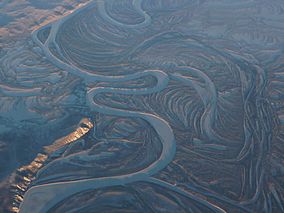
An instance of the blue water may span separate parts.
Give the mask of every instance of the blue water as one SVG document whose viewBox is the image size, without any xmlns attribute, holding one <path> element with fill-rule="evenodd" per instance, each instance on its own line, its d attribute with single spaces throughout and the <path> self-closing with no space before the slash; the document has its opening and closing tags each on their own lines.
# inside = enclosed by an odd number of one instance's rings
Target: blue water
<svg viewBox="0 0 284 213">
<path fill-rule="evenodd" d="M 1 47 L 0 56 L 0 179 L 0 211 L 7 212 L 155 212 L 258 212 L 284 212 L 283 167 L 284 118 L 283 109 L 284 70 L 283 66 L 284 14 L 284 5 L 283 1 L 223 0 L 119 0 L 91 1 L 84 4 L 71 3 L 67 1 L 29 2 L 11 12 L 11 3 L 3 1 L 0 18 Z M 26 19 L 27 28 L 21 36 L 20 23 L 24 20 L 15 16 L 28 8 L 35 13 L 56 14 L 57 19 L 40 18 Z"/>
</svg>

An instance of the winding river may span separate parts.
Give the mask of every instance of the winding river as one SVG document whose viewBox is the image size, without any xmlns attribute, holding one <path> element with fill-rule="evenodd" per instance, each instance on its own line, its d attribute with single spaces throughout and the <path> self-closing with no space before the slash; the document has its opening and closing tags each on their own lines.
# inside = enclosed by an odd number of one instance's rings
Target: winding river
<svg viewBox="0 0 284 213">
<path fill-rule="evenodd" d="M 58 117 L 48 117 L 50 109 L 58 110 L 58 115 L 63 112 L 68 116 L 85 117 L 88 126 L 79 138 L 75 132 L 45 147 L 47 154 L 35 174 L 30 176 L 24 189 L 15 183 L 18 202 L 12 205 L 22 213 L 41 213 L 73 209 L 76 202 L 91 191 L 94 199 L 82 204 L 79 209 L 96 209 L 96 205 L 113 208 L 137 208 L 141 205 L 151 212 L 164 212 L 168 208 L 181 209 L 185 212 L 206 212 L 225 213 L 229 209 L 238 212 L 256 212 L 263 207 L 266 212 L 272 212 L 272 203 L 282 208 L 282 188 L 278 186 L 277 175 L 283 173 L 280 160 L 271 153 L 274 141 L 273 135 L 278 134 L 277 125 L 283 125 L 283 115 L 276 121 L 273 107 L 281 109 L 277 101 L 273 106 L 266 96 L 266 86 L 276 87 L 273 98 L 280 98 L 283 84 L 283 72 L 279 67 L 270 85 L 266 69 L 252 54 L 242 54 L 241 42 L 232 42 L 238 36 L 247 40 L 247 34 L 238 34 L 235 38 L 234 29 L 227 29 L 228 37 L 215 36 L 221 19 L 216 11 L 226 14 L 232 8 L 242 11 L 254 5 L 255 1 L 244 1 L 234 4 L 195 0 L 121 0 L 94 0 L 80 6 L 60 19 L 53 21 L 33 30 L 29 44 L 2 59 L 6 69 L 0 74 L 19 80 L 14 84 L 0 84 L 0 94 L 27 101 L 27 108 L 40 103 L 44 109 L 40 113 L 47 115 L 47 122 Z M 211 25 L 218 26 L 206 34 Z M 255 33 L 252 37 L 257 40 L 261 37 Z M 53 101 L 55 106 L 44 107 Z M 206 13 L 207 9 L 213 13 L 212 17 Z M 265 164 L 271 160 L 271 168 Z M 35 159 L 32 164 L 40 163 Z"/>
</svg>

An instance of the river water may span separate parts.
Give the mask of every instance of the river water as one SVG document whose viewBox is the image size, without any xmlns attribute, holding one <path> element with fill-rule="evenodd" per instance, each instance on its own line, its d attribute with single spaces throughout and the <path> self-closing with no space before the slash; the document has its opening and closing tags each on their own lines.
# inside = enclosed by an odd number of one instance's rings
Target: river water
<svg viewBox="0 0 284 213">
<path fill-rule="evenodd" d="M 279 0 L 270 1 L 240 0 L 96 0 L 87 2 L 66 0 L 61 2 L 52 1 L 48 2 L 21 1 L 17 8 L 11 9 L 15 2 L 4 1 L 0 4 L 3 14 L 0 23 L 0 94 L 1 98 L 0 115 L 0 183 L 1 212 L 41 213 L 46 212 L 181 212 L 227 212 L 231 213 L 254 212 L 273 213 L 284 212 L 284 156 L 284 113 L 283 109 L 284 67 L 283 43 L 284 39 L 284 2 Z"/>
</svg>

